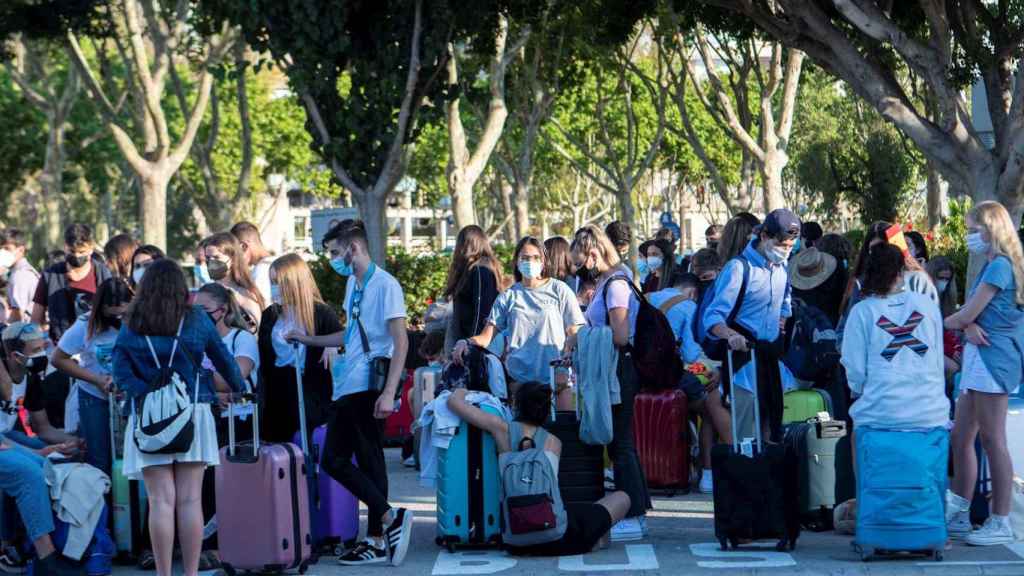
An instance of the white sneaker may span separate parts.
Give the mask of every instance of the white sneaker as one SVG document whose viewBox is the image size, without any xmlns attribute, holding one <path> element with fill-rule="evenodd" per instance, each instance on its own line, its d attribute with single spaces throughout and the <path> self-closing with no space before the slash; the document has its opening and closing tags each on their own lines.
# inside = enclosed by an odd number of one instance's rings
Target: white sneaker
<svg viewBox="0 0 1024 576">
<path fill-rule="evenodd" d="M 614 472 L 612 468 L 604 468 L 604 484 L 605 490 L 610 490 L 614 491 L 616 488 L 615 480 L 614 476 Z"/>
<path fill-rule="evenodd" d="M 709 494 L 713 493 L 713 475 L 711 469 L 703 469 L 698 487 L 698 491 L 703 494 Z"/>
<path fill-rule="evenodd" d="M 641 525 L 635 518 L 625 518 L 614 525 L 611 529 L 610 534 L 610 538 L 612 542 L 620 542 L 641 540 L 643 536 Z"/>
<path fill-rule="evenodd" d="M 414 456 L 409 457 L 403 461 L 403 465 L 406 467 L 415 468 L 416 466 L 416 460 Z"/>
<path fill-rule="evenodd" d="M 640 527 L 642 536 L 646 538 L 648 535 L 648 529 L 646 521 L 646 516 L 640 516 L 635 519 Z"/>
<path fill-rule="evenodd" d="M 947 489 L 946 496 L 946 518 L 947 524 L 951 522 L 954 517 L 959 513 L 969 511 L 971 503 L 970 501 L 958 495 L 952 491 Z"/>
<path fill-rule="evenodd" d="M 999 517 L 991 516 L 981 528 L 972 532 L 966 536 L 965 541 L 968 545 L 975 546 L 990 546 L 1011 544 L 1015 542 L 1015 536 L 1007 517 Z"/>
<path fill-rule="evenodd" d="M 948 536 L 952 539 L 963 539 L 972 532 L 973 527 L 970 521 L 970 516 L 968 511 L 960 511 L 954 513 L 952 516 L 947 518 L 947 528 Z"/>
</svg>

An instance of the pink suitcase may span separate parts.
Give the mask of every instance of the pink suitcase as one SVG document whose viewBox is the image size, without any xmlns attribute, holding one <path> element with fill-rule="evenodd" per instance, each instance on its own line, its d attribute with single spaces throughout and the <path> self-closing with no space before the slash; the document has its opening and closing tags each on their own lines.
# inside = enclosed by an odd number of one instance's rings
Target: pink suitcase
<svg viewBox="0 0 1024 576">
<path fill-rule="evenodd" d="M 303 452 L 295 444 L 260 444 L 258 410 L 253 412 L 254 440 L 236 445 L 234 434 L 233 404 L 229 411 L 229 445 L 220 452 L 221 463 L 215 471 L 219 550 L 225 574 L 232 576 L 238 571 L 254 571 L 277 572 L 297 568 L 300 575 L 304 574 L 309 564 L 313 563 L 307 469 Z"/>
</svg>

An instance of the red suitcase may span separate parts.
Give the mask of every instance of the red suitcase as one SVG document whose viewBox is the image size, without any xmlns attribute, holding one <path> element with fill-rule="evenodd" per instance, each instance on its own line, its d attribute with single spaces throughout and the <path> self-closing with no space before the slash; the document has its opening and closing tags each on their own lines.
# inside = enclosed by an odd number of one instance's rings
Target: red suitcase
<svg viewBox="0 0 1024 576">
<path fill-rule="evenodd" d="M 689 464 L 690 455 L 687 399 L 685 393 L 679 390 L 667 390 L 656 392 L 641 392 L 635 396 L 633 424 L 636 449 L 649 486 L 653 488 L 662 488 L 686 490 L 689 486 Z"/>
<path fill-rule="evenodd" d="M 412 433 L 413 420 L 411 406 L 411 401 L 407 401 L 408 393 L 413 386 L 414 370 L 407 370 L 400 384 L 401 390 L 401 404 L 398 411 L 392 414 L 385 420 L 384 439 L 385 446 L 401 446 Z"/>
</svg>

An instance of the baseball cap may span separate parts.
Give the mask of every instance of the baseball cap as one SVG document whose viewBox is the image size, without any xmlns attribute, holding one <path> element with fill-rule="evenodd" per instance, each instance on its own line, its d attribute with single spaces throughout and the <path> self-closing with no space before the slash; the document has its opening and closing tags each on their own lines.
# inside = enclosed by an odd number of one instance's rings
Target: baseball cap
<svg viewBox="0 0 1024 576">
<path fill-rule="evenodd" d="M 760 227 L 760 231 L 772 237 L 781 237 L 786 236 L 793 238 L 800 236 L 801 230 L 801 221 L 794 213 L 787 209 L 781 208 L 773 211 L 769 213 Z"/>
<path fill-rule="evenodd" d="M 37 325 L 29 322 L 15 322 L 6 327 L 3 331 L 2 336 L 3 341 L 21 340 L 23 342 L 28 342 L 45 339 L 46 335 L 42 331 Z"/>
</svg>

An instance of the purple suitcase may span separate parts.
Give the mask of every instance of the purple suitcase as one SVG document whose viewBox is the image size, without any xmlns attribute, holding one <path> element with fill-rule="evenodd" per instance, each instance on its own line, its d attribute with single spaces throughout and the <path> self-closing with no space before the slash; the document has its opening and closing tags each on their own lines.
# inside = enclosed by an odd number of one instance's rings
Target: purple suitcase
<svg viewBox="0 0 1024 576">
<path fill-rule="evenodd" d="M 336 555 L 340 555 L 342 549 L 354 543 L 359 534 L 359 506 L 356 497 L 327 473 L 320 465 L 326 440 L 327 426 L 323 425 L 313 431 L 313 461 L 316 468 L 319 503 L 311 502 L 311 516 L 314 547 L 318 550 L 331 547 Z M 298 432 L 293 443 L 297 445 L 302 444 Z"/>
<path fill-rule="evenodd" d="M 260 444 L 258 410 L 253 412 L 254 442 L 235 445 L 233 407 L 229 419 L 229 446 L 221 449 L 221 463 L 215 471 L 219 551 L 225 574 L 232 576 L 237 571 L 258 571 L 277 572 L 297 568 L 300 574 L 304 574 L 309 564 L 313 562 L 306 463 L 302 452 L 295 444 Z"/>
</svg>

